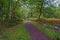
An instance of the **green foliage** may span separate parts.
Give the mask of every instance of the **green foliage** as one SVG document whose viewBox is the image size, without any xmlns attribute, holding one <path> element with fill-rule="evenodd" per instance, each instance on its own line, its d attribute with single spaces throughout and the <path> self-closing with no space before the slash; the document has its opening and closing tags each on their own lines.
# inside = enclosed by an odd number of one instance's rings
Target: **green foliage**
<svg viewBox="0 0 60 40">
<path fill-rule="evenodd" d="M 59 6 L 57 7 L 53 5 L 51 5 L 45 8 L 44 9 L 43 16 L 47 18 L 59 18 L 60 20 L 60 7 Z"/>
<path fill-rule="evenodd" d="M 6 22 L 2 24 L 7 27 L 9 26 L 13 26 L 16 25 L 17 22 L 14 20 L 7 20 L 9 21 L 4 21 Z"/>
<path fill-rule="evenodd" d="M 9 20 L 21 20 L 21 18 L 31 17 L 32 16 L 32 17 L 39 17 L 40 18 L 40 16 L 42 16 L 43 15 L 43 17 L 47 17 L 47 18 L 60 18 L 59 14 L 60 15 L 60 12 L 59 11 L 60 11 L 60 7 L 56 7 L 56 6 L 54 6 L 53 4 L 48 4 L 51 3 L 51 2 L 47 2 L 47 0 L 17 0 L 16 2 L 15 0 L 0 0 L 0 20 L 1 22 L 4 22 Z M 48 5 L 47 7 L 44 6 Z M 48 0 L 49 1 L 49 0 Z M 52 2 L 53 2 L 53 1 Z M 2 21 L 1 20 L 2 20 Z"/>
<path fill-rule="evenodd" d="M 59 18 L 60 20 L 60 6 L 58 6 L 56 10 L 56 14 L 55 12 L 56 18 Z"/>
<path fill-rule="evenodd" d="M 50 5 L 50 6 L 45 8 L 44 11 L 43 16 L 49 18 L 56 18 L 56 14 L 55 16 L 56 11 L 56 7 L 54 5 Z"/>
<path fill-rule="evenodd" d="M 20 9 L 19 0 L 18 0 L 15 2 L 12 0 L 0 0 L 0 22 L 4 24 L 4 23 L 8 25 L 12 24 L 16 22 L 16 20 L 20 20 L 19 9 Z M 11 7 L 11 8 L 10 9 L 10 7 Z M 10 20 L 10 18 L 11 18 L 11 19 Z"/>
</svg>

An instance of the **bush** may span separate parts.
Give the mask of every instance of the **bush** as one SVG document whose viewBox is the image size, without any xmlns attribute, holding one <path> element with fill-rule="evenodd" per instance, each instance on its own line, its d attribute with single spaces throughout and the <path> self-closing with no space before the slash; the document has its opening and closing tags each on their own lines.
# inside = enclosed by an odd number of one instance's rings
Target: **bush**
<svg viewBox="0 0 60 40">
<path fill-rule="evenodd" d="M 49 19 L 47 20 L 49 23 L 53 23 L 56 24 L 54 23 L 59 24 L 60 23 L 60 19 Z"/>
<path fill-rule="evenodd" d="M 9 21 L 5 21 L 3 25 L 6 26 L 11 26 L 16 25 L 16 21 L 12 20 L 7 20 Z"/>
<path fill-rule="evenodd" d="M 11 19 L 13 20 L 9 20 L 3 21 L 2 20 L 1 25 L 8 27 L 8 26 L 12 26 L 17 25 L 17 24 L 22 22 L 22 20 L 20 19 Z"/>
</svg>

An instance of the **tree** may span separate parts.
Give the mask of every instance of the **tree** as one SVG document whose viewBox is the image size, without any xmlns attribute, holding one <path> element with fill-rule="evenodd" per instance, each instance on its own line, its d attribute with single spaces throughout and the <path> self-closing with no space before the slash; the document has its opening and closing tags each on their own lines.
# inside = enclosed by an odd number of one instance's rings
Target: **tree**
<svg viewBox="0 0 60 40">
<path fill-rule="evenodd" d="M 18 11 L 20 8 L 20 0 L 14 1 L 16 0 L 12 1 L 14 0 L 0 0 L 0 20 L 1 24 L 8 24 L 13 22 L 14 20 L 16 22 L 17 17 L 15 16 L 18 16 L 14 14 L 17 14 L 20 12 Z M 19 18 L 19 20 L 20 20 L 20 19 Z"/>
<path fill-rule="evenodd" d="M 56 18 L 59 18 L 60 20 L 60 4 L 56 9 L 56 14 L 55 12 Z"/>
<path fill-rule="evenodd" d="M 44 11 L 43 16 L 49 18 L 55 18 L 56 17 L 55 12 L 56 14 L 56 7 L 54 5 L 50 5 L 50 6 L 45 8 Z"/>
</svg>

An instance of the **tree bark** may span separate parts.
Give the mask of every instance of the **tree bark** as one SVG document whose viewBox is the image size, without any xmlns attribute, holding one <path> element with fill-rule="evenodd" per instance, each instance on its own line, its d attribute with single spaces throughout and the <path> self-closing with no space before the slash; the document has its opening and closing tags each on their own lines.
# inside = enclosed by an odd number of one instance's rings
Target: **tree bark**
<svg viewBox="0 0 60 40">
<path fill-rule="evenodd" d="M 39 9 L 40 9 L 39 20 L 41 15 L 42 15 L 43 7 L 43 3 L 42 1 Z"/>
<path fill-rule="evenodd" d="M 33 14 L 32 12 L 30 17 L 34 16 L 33 15 Z"/>
<path fill-rule="evenodd" d="M 11 20 L 12 18 L 12 5 L 11 0 L 10 1 L 9 5 L 10 3 L 9 7 L 10 6 L 9 8 L 10 12 L 9 10 L 9 15 L 8 19 Z"/>
</svg>

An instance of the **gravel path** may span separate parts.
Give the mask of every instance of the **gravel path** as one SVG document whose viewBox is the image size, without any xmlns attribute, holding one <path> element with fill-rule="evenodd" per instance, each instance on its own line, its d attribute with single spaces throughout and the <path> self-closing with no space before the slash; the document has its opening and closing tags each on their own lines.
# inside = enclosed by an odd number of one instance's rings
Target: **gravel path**
<svg viewBox="0 0 60 40">
<path fill-rule="evenodd" d="M 26 23 L 26 28 L 29 33 L 31 37 L 31 39 L 29 40 L 52 40 L 50 38 L 41 31 L 34 27 L 31 23 L 27 22 Z"/>
</svg>

